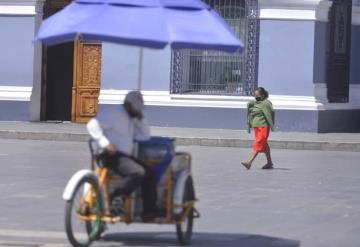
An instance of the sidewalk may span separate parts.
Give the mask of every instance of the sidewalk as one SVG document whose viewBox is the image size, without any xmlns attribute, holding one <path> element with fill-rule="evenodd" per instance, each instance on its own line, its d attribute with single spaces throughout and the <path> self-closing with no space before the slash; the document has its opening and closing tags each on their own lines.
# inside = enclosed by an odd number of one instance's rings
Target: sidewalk
<svg viewBox="0 0 360 247">
<path fill-rule="evenodd" d="M 272 132 L 270 136 L 270 144 L 272 148 L 281 149 L 310 150 L 348 151 L 360 152 L 360 134 L 336 133 L 327 134 L 307 133 Z M 70 123 L 53 123 L 43 122 L 39 123 L 21 122 L 0 122 L 0 138 L 5 139 L 49 140 L 56 141 L 86 141 L 90 138 L 86 130 L 85 125 Z M 177 141 L 177 145 L 193 145 L 208 146 L 231 147 L 241 147 L 248 148 L 252 146 L 253 140 L 253 134 L 249 134 L 245 131 L 237 130 L 205 129 L 174 128 L 160 127 L 152 127 L 152 135 L 159 136 L 174 137 Z"/>
</svg>

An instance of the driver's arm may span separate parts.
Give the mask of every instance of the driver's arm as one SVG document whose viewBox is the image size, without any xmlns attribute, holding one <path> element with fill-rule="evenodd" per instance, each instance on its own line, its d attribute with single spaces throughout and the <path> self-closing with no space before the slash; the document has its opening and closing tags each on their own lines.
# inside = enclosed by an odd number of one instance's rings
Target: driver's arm
<svg viewBox="0 0 360 247">
<path fill-rule="evenodd" d="M 98 120 L 94 118 L 90 120 L 87 125 L 87 129 L 89 133 L 94 140 L 96 140 L 100 147 L 101 148 L 107 150 L 110 154 L 114 154 L 117 152 L 117 148 L 112 144 L 110 142 L 106 136 L 105 136 L 102 128 Z"/>
<path fill-rule="evenodd" d="M 101 148 L 106 149 L 110 144 L 111 146 L 110 142 L 106 136 L 104 135 L 103 130 L 100 124 L 96 118 L 92 118 L 87 124 L 87 129 L 92 138 L 97 141 L 97 142 Z"/>
</svg>

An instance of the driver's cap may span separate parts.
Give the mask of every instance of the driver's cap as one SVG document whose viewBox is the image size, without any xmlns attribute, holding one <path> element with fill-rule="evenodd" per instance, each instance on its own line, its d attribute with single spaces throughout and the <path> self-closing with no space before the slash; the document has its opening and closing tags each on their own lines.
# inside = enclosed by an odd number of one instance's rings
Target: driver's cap
<svg viewBox="0 0 360 247">
<path fill-rule="evenodd" d="M 130 103 L 131 105 L 136 111 L 141 112 L 144 110 L 144 102 L 143 97 L 141 93 L 142 92 L 136 91 L 130 91 L 126 96 L 124 101 Z"/>
</svg>

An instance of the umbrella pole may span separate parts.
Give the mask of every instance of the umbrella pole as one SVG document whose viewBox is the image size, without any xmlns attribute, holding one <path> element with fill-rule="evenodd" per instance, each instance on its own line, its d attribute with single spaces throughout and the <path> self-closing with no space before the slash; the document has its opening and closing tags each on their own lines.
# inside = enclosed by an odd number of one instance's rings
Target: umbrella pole
<svg viewBox="0 0 360 247">
<path fill-rule="evenodd" d="M 138 77 L 138 86 L 137 90 L 140 91 L 141 91 L 142 86 L 142 82 L 143 66 L 143 60 L 144 52 L 143 48 L 140 48 L 139 55 L 139 60 Z"/>
</svg>

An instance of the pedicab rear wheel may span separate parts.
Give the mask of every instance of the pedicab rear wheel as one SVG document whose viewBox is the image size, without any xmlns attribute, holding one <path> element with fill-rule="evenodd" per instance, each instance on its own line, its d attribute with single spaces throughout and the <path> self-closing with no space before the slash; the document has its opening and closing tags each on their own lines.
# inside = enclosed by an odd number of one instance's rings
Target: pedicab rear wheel
<svg viewBox="0 0 360 247">
<path fill-rule="evenodd" d="M 194 210 L 192 207 L 186 218 L 183 222 L 176 225 L 177 238 L 179 243 L 183 245 L 189 245 L 191 241 L 193 229 L 194 214 Z M 188 177 L 186 181 L 185 186 L 183 198 L 183 203 L 194 200 L 194 192 L 193 181 L 191 177 Z M 185 208 L 184 211 L 186 210 Z"/>
<path fill-rule="evenodd" d="M 102 210 L 101 196 L 97 189 L 97 182 L 96 178 L 90 177 L 84 177 L 78 184 L 75 189 L 71 199 L 66 202 L 65 213 L 65 228 L 68 239 L 72 246 L 77 247 L 88 247 L 92 242 L 100 237 L 101 231 L 101 217 L 99 216 L 96 217 L 95 221 L 88 221 L 80 219 L 79 216 L 80 215 L 86 216 L 91 214 L 94 215 L 99 215 Z M 90 188 L 94 199 L 94 203 L 93 207 L 83 200 L 84 192 L 87 194 Z"/>
</svg>

